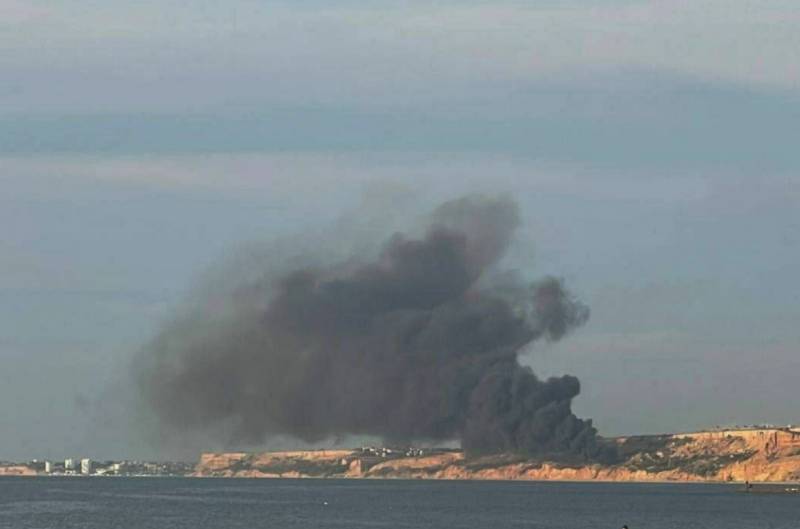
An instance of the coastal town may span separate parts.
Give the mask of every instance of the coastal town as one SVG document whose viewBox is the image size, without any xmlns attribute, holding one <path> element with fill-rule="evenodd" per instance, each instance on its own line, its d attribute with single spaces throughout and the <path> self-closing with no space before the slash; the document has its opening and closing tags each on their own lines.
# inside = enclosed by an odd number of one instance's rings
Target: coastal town
<svg viewBox="0 0 800 529">
<path fill-rule="evenodd" d="M 105 460 L 94 460 L 90 458 L 67 458 L 59 461 L 34 459 L 30 461 L 21 463 L 0 461 L 0 476 L 81 476 L 85 477 L 94 476 L 121 477 L 158 476 L 186 476 L 193 472 L 195 464 L 183 462 L 159 462 L 128 460 L 117 461 Z"/>
</svg>

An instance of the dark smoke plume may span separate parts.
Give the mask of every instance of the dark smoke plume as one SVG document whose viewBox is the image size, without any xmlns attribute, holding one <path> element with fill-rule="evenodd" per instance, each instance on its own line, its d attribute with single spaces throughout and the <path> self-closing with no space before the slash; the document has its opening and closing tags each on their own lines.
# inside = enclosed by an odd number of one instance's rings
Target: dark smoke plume
<svg viewBox="0 0 800 529">
<path fill-rule="evenodd" d="M 571 412 L 571 401 L 580 391 L 578 379 L 568 376 L 543 380 L 517 362 L 517 352 L 535 340 L 557 340 L 588 319 L 588 308 L 574 299 L 557 279 L 549 278 L 530 284 L 514 281 L 493 285 L 486 277 L 506 251 L 519 221 L 516 205 L 509 200 L 470 197 L 441 205 L 423 237 L 392 236 L 374 263 L 294 270 L 275 281 L 265 279 L 237 290 L 214 317 L 202 310 L 166 327 L 146 350 L 139 376 L 145 395 L 163 424 L 184 430 L 202 430 L 221 424 L 230 425 L 232 441 L 258 442 L 277 434 L 313 441 L 349 434 L 378 436 L 393 442 L 458 440 L 469 453 L 520 452 L 533 455 L 572 454 L 592 456 L 596 449 L 596 432 L 589 421 L 579 419 Z"/>
</svg>

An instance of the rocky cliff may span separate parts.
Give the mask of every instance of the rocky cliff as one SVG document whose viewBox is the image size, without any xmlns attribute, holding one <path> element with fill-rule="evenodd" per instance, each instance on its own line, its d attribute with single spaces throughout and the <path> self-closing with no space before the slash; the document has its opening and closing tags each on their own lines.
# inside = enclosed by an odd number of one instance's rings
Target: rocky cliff
<svg viewBox="0 0 800 529">
<path fill-rule="evenodd" d="M 450 450 L 433 450 L 409 453 L 372 449 L 287 452 L 203 454 L 195 470 L 195 476 L 240 477 L 323 477 L 445 479 L 647 481 L 800 481 L 800 431 L 785 429 L 740 429 L 666 435 L 617 438 L 612 441 L 618 446 L 619 458 L 615 464 L 582 464 L 533 460 L 510 454 L 467 459 L 463 452 Z"/>
<path fill-rule="evenodd" d="M 0 476 L 31 476 L 38 475 L 36 471 L 24 465 L 0 465 Z"/>
</svg>

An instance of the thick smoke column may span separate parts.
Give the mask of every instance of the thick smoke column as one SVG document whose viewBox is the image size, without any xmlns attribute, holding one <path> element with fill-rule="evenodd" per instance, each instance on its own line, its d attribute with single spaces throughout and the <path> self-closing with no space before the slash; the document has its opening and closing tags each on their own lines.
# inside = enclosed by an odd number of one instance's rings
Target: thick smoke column
<svg viewBox="0 0 800 529">
<path fill-rule="evenodd" d="M 392 441 L 460 439 L 464 448 L 473 453 L 516 451 L 531 454 L 595 454 L 595 431 L 590 422 L 579 419 L 571 412 L 571 401 L 579 392 L 579 380 L 570 376 L 541 380 L 517 362 L 518 351 L 535 340 L 557 340 L 588 319 L 588 309 L 569 295 L 558 280 L 550 278 L 531 284 L 507 281 L 494 285 L 485 277 L 506 251 L 519 220 L 515 204 L 509 200 L 471 197 L 444 204 L 435 212 L 426 234 L 418 240 L 395 234 L 375 261 L 365 265 L 295 270 L 280 278 L 242 287 L 227 302 L 224 316 L 211 317 L 202 311 L 167 326 L 145 351 L 139 382 L 162 423 L 185 430 L 201 430 L 221 424 L 229 425 L 233 440 L 257 442 L 277 433 L 312 441 L 348 434 L 379 436 Z"/>
</svg>

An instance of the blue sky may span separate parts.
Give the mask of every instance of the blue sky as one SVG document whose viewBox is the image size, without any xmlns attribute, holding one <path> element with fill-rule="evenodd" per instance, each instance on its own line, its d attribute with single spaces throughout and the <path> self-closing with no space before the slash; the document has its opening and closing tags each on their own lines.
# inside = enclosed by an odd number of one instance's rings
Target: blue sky
<svg viewBox="0 0 800 529">
<path fill-rule="evenodd" d="M 96 402 L 124 379 L 125 366 L 134 353 L 187 298 L 209 268 L 241 252 L 242 246 L 321 230 L 357 212 L 367 195 L 392 196 L 382 218 L 354 231 L 405 226 L 438 202 L 468 192 L 510 192 L 519 199 L 526 221 L 510 263 L 533 276 L 549 273 L 563 276 L 593 309 L 591 323 L 564 343 L 531 351 L 524 359 L 543 374 L 574 373 L 585 388 L 575 407 L 607 434 L 691 429 L 721 423 L 798 422 L 794 384 L 800 369 L 800 290 L 796 277 L 800 256 L 800 156 L 796 147 L 800 120 L 800 11 L 792 1 L 757 1 L 377 2 L 366 8 L 354 2 L 193 2 L 93 2 L 0 0 L 0 391 L 0 458 L 59 457 L 85 451 L 108 456 L 155 455 L 155 449 L 132 436 L 123 405 L 97 418 Z"/>
</svg>

